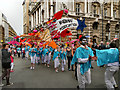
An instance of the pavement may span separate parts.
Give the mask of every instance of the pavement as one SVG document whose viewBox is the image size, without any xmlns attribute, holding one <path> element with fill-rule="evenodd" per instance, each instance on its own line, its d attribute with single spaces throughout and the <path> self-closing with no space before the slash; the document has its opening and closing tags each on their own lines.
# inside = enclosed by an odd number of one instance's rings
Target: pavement
<svg viewBox="0 0 120 90">
<path fill-rule="evenodd" d="M 67 66 L 65 67 L 66 71 L 64 72 L 61 71 L 61 67 L 60 66 L 59 71 L 60 72 L 56 73 L 53 66 L 53 62 L 51 60 L 51 66 L 52 67 L 48 68 L 44 65 L 40 64 L 35 66 L 35 70 L 30 70 L 30 60 L 28 60 L 20 58 L 15 57 L 14 62 L 15 60 L 14 65 L 15 63 L 14 71 L 15 72 L 11 73 L 11 77 L 10 82 L 12 82 L 15 84 L 13 85 L 8 87 L 6 86 L 2 87 L 5 89 L 6 88 L 76 88 L 77 84 L 77 82 L 74 76 L 74 72 L 73 71 L 69 71 L 67 70 Z M 96 62 L 92 62 L 92 64 L 94 68 L 95 69 L 91 69 L 92 83 L 86 87 L 89 88 L 101 88 L 102 90 L 106 90 L 106 88 L 104 80 L 104 76 L 105 68 L 103 67 L 104 68 L 97 67 L 97 66 Z M 120 74 L 120 71 L 115 74 L 115 78 L 118 85 L 119 87 L 120 85 L 120 76 L 119 78 Z M 2 82 L 5 83 L 5 81 Z"/>
</svg>

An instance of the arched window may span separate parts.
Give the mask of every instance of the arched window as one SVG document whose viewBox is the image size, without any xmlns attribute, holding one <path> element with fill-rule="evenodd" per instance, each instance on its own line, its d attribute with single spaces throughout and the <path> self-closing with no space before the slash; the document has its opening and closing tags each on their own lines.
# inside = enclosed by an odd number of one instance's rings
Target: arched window
<svg viewBox="0 0 120 90">
<path fill-rule="evenodd" d="M 98 22 L 94 22 L 92 27 L 93 27 L 94 30 L 97 30 L 98 29 L 98 25 L 99 23 Z"/>
<path fill-rule="evenodd" d="M 106 25 L 106 32 L 110 32 L 110 24 L 108 22 Z"/>
</svg>

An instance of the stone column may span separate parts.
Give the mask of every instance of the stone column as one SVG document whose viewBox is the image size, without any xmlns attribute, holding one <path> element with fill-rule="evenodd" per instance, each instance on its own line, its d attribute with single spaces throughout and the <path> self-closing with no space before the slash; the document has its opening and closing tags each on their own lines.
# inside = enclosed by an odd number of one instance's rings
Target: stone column
<svg viewBox="0 0 120 90">
<path fill-rule="evenodd" d="M 34 12 L 34 26 L 33 26 L 34 28 L 36 24 L 35 20 L 36 22 L 35 18 L 36 20 L 35 16 L 36 18 L 35 14 L 36 15 Z"/>
<path fill-rule="evenodd" d="M 47 1 L 47 20 L 49 17 L 49 7 L 48 4 L 49 6 L 48 2 L 49 4 L 48 0 Z"/>
<path fill-rule="evenodd" d="M 33 15 L 31 13 L 31 30 L 33 27 L 33 22 L 34 18 L 33 20 Z"/>
<path fill-rule="evenodd" d="M 41 8 L 39 8 L 39 24 L 41 24 Z"/>
<path fill-rule="evenodd" d="M 87 0 L 85 0 L 84 5 L 84 13 L 87 14 Z"/>
<path fill-rule="evenodd" d="M 56 12 L 58 12 L 58 0 L 56 0 Z"/>
<path fill-rule="evenodd" d="M 91 2 L 88 0 L 88 13 L 90 16 L 91 10 Z"/>
<path fill-rule="evenodd" d="M 40 13 L 41 17 L 41 25 L 43 20 L 42 17 L 43 19 L 42 15 L 43 3 L 41 3 L 41 15 Z"/>
<path fill-rule="evenodd" d="M 52 19 L 53 13 L 53 0 L 51 0 L 51 13 L 50 14 L 52 15 L 50 15 Z"/>
<path fill-rule="evenodd" d="M 111 1 L 111 16 L 113 19 L 113 1 Z"/>
<path fill-rule="evenodd" d="M 38 25 L 38 11 L 36 9 L 36 25 Z"/>
</svg>

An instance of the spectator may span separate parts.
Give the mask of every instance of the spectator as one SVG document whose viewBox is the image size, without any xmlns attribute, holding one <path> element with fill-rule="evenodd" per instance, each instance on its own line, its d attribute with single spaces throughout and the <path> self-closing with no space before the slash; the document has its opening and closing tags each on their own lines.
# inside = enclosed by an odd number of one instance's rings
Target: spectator
<svg viewBox="0 0 120 90">
<path fill-rule="evenodd" d="M 6 85 L 9 86 L 13 84 L 14 83 L 10 83 L 9 78 L 10 78 L 10 74 L 11 62 L 10 55 L 11 57 L 10 52 L 8 52 L 9 45 L 7 44 L 3 44 L 2 55 L 2 67 L 4 70 L 3 74 L 2 75 L 2 80 L 5 76 L 6 78 Z"/>
</svg>

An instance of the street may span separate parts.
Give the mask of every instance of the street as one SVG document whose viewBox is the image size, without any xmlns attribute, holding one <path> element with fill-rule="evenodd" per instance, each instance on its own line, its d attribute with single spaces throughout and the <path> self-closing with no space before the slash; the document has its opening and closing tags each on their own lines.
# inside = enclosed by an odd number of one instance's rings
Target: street
<svg viewBox="0 0 120 90">
<path fill-rule="evenodd" d="M 14 62 L 15 60 L 14 64 L 15 63 L 14 71 L 15 72 L 11 73 L 11 77 L 10 81 L 14 83 L 14 85 L 8 87 L 4 86 L 3 88 L 76 88 L 77 84 L 77 80 L 76 82 L 73 71 L 68 71 L 66 66 L 66 70 L 65 72 L 61 72 L 61 68 L 60 68 L 58 73 L 55 72 L 53 66 L 52 66 L 49 68 L 48 68 L 45 66 L 40 64 L 35 66 L 35 70 L 30 70 L 30 60 L 27 60 L 15 57 Z M 91 63 L 93 64 L 94 69 L 91 70 L 92 74 L 92 83 L 88 86 L 86 87 L 89 88 L 106 88 L 105 85 L 104 78 L 104 74 L 105 68 L 101 68 L 96 66 L 96 62 Z M 115 78 L 117 82 L 118 85 L 118 73 L 116 73 Z M 2 82 L 5 83 L 5 81 Z"/>
</svg>

